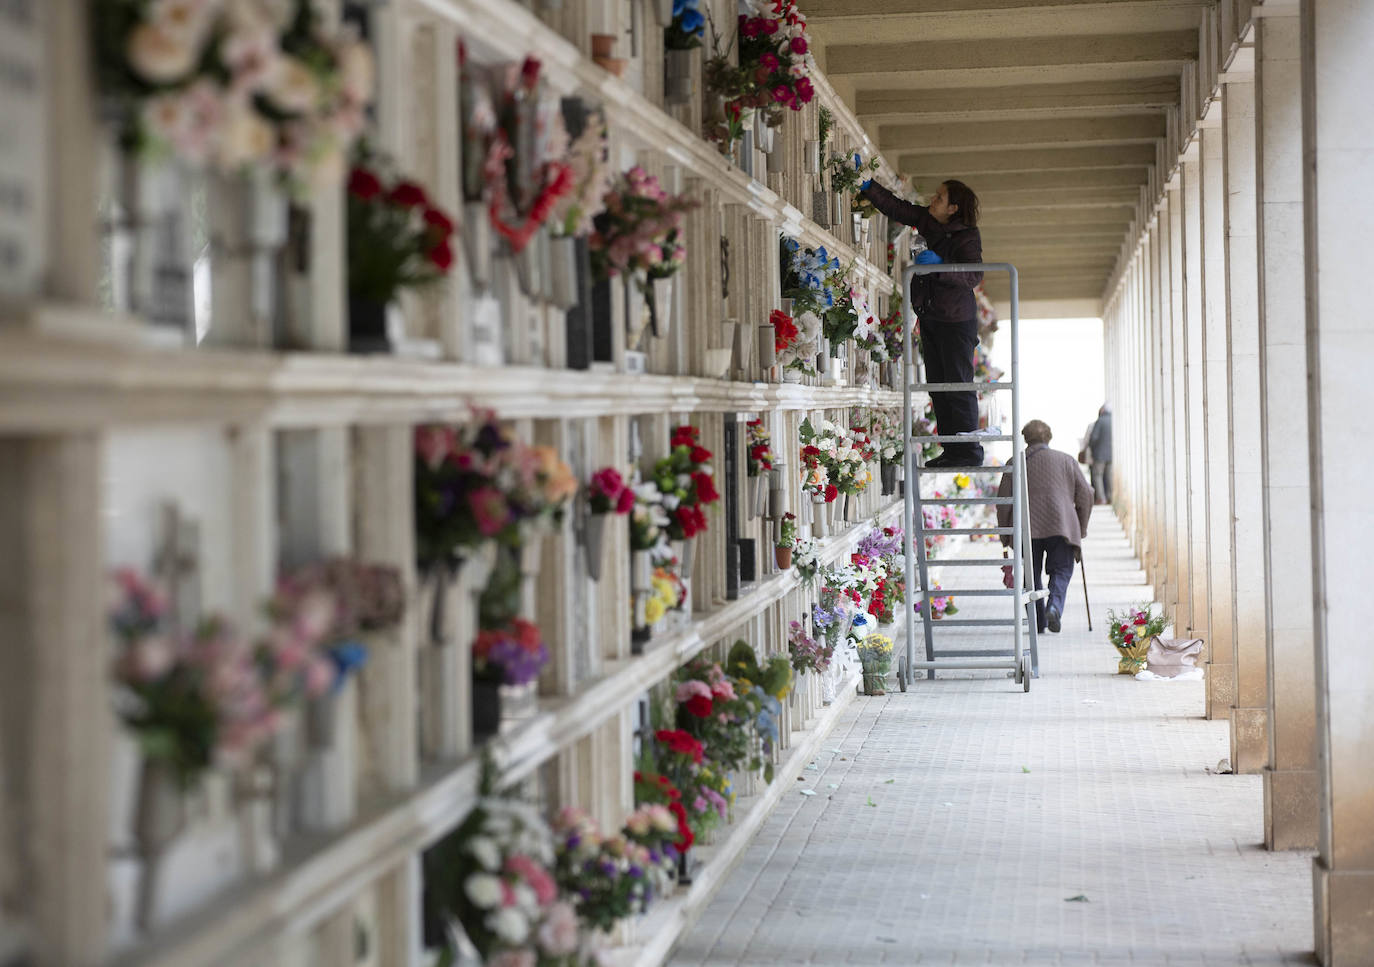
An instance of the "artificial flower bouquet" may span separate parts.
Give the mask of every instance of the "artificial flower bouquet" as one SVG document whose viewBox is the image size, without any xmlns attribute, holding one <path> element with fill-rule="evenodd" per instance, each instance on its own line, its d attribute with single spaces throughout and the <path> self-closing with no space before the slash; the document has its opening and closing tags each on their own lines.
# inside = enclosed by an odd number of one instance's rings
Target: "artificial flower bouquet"
<svg viewBox="0 0 1374 967">
<path fill-rule="evenodd" d="M 621 830 L 607 836 L 590 815 L 577 807 L 565 806 L 556 814 L 552 824 L 555 859 L 552 871 L 561 895 L 570 899 L 584 930 L 609 932 L 621 921 L 644 912 L 656 897 L 670 890 L 677 856 L 637 842 Z M 636 814 L 631 819 L 639 826 L 642 817 Z"/>
<path fill-rule="evenodd" d="M 688 594 L 685 583 L 678 572 L 676 559 L 673 558 L 655 567 L 652 573 L 649 592 L 645 604 L 644 618 L 647 624 L 651 626 L 655 625 L 669 613 L 682 610 L 685 606 Z"/>
<path fill-rule="evenodd" d="M 524 444 L 487 412 L 460 426 L 429 425 L 417 427 L 415 435 L 415 498 L 418 559 L 421 569 L 454 568 L 471 552 L 490 540 L 508 548 L 521 548 L 527 528 L 561 521 L 566 504 L 578 490 L 577 480 L 552 447 Z"/>
<path fill-rule="evenodd" d="M 680 425 L 673 429 L 670 441 L 671 453 L 656 463 L 653 476 L 659 492 L 661 503 L 668 516 L 666 535 L 673 540 L 689 539 L 707 530 L 707 523 L 704 508 L 720 499 L 710 462 L 714 455 L 698 443 L 700 431 L 692 425 Z"/>
<path fill-rule="evenodd" d="M 875 156 L 865 163 L 860 153 L 856 152 L 852 154 L 833 154 L 827 161 L 830 178 L 831 189 L 838 194 L 857 195 L 863 183 L 871 178 L 880 169 L 880 160 Z M 864 211 L 865 217 L 873 213 L 872 205 L 866 205 Z"/>
<path fill-rule="evenodd" d="M 587 493 L 589 509 L 594 514 L 613 514 L 622 515 L 629 514 L 634 508 L 636 500 L 635 492 L 616 468 L 607 466 L 592 475 L 587 487 Z"/>
<path fill-rule="evenodd" d="M 1134 674 L 1144 669 L 1146 664 L 1146 657 L 1151 639 L 1165 631 L 1168 620 L 1162 611 L 1157 611 L 1152 603 L 1144 603 L 1130 607 L 1121 612 L 1109 611 L 1107 615 L 1109 640 L 1120 654 L 1119 674 Z"/>
<path fill-rule="evenodd" d="M 681 668 L 675 693 L 677 726 L 700 740 L 704 749 L 705 760 L 721 773 L 758 770 L 763 763 L 754 750 L 753 738 L 757 707 L 747 694 L 738 694 L 734 683 L 719 664 L 699 656 Z"/>
<path fill-rule="evenodd" d="M 794 672 L 801 673 L 810 671 L 819 673 L 828 670 L 834 647 L 825 642 L 819 642 L 808 634 L 804 624 L 793 619 L 790 623 L 788 643 L 791 666 Z"/>
<path fill-rule="evenodd" d="M 523 686 L 536 680 L 550 657 L 538 626 L 523 618 L 513 617 L 500 627 L 479 630 L 472 647 L 473 675 L 475 680 L 510 686 Z"/>
<path fill-rule="evenodd" d="M 757 477 L 773 469 L 774 454 L 771 448 L 771 438 L 761 418 L 747 421 L 747 476 Z"/>
<path fill-rule="evenodd" d="M 801 330 L 793 317 L 779 309 L 775 309 L 770 312 L 769 323 L 774 328 L 774 345 L 775 353 L 782 356 L 791 352 L 794 359 L 797 354 L 792 350 L 801 337 Z"/>
<path fill-rule="evenodd" d="M 454 259 L 449 240 L 455 229 L 450 215 L 432 204 L 423 188 L 415 182 L 391 177 L 377 157 L 360 156 L 350 175 L 348 185 L 348 279 L 350 296 L 383 304 L 393 301 L 401 288 L 420 288 L 440 281 L 448 272 Z"/>
<path fill-rule="evenodd" d="M 738 20 L 739 64 L 751 88 L 744 100 L 748 106 L 761 110 L 769 126 L 780 125 L 784 109 L 799 111 L 814 98 L 815 91 L 808 74 L 816 68 L 806 35 L 806 20 L 793 0 L 779 0 L 769 3 L 764 0 L 743 0 Z"/>
<path fill-rule="evenodd" d="M 487 965 L 540 965 L 570 967 L 586 962 L 586 943 L 573 902 L 561 896 L 555 873 L 557 861 L 552 831 L 534 806 L 486 789 L 458 829 L 424 853 L 426 941 L 445 950 L 443 962 L 454 963 L 463 945 L 453 936 L 461 930 Z"/>
<path fill-rule="evenodd" d="M 565 158 L 570 188 L 554 200 L 549 221 L 553 235 L 560 237 L 586 237 L 593 231 L 595 218 L 605 210 L 605 198 L 610 186 L 608 137 L 604 117 L 598 112 L 591 113 L 583 130 L 569 145 Z"/>
<path fill-rule="evenodd" d="M 793 568 L 805 582 L 809 583 L 815 578 L 819 568 L 819 558 L 815 542 L 808 538 L 798 537 L 793 546 L 791 563 Z"/>
<path fill-rule="evenodd" d="M 780 550 L 793 550 L 797 539 L 797 528 L 795 514 L 787 513 L 780 519 L 779 536 L 776 541 L 776 548 Z"/>
<path fill-rule="evenodd" d="M 863 684 L 864 694 L 872 696 L 885 694 L 886 676 L 890 669 L 893 650 L 893 643 L 891 639 L 881 634 L 871 634 L 859 640 L 857 647 L 858 656 L 863 675 Z"/>
<path fill-rule="evenodd" d="M 685 51 L 701 48 L 706 25 L 706 19 L 700 8 L 700 0 L 673 0 L 671 23 L 664 28 L 664 49 Z"/>
<path fill-rule="evenodd" d="M 864 492 L 873 475 L 866 465 L 873 455 L 872 445 L 862 427 L 848 430 L 828 420 L 820 419 L 814 423 L 808 418 L 801 424 L 802 460 L 804 469 L 807 473 L 803 486 L 813 497 L 820 496 L 829 504 L 841 493 L 853 496 Z M 812 473 L 819 469 L 824 470 L 824 474 Z"/>
<path fill-rule="evenodd" d="M 959 609 L 955 606 L 953 597 L 946 595 L 932 597 L 930 601 L 931 615 L 932 620 L 939 620 L 945 617 L 957 614 Z M 915 611 L 918 615 L 922 613 L 923 601 L 916 601 L 915 606 Z M 934 590 L 939 590 L 941 586 L 937 581 L 934 586 Z"/>
<path fill-rule="evenodd" d="M 647 768 L 641 768 L 634 773 L 634 792 L 636 809 L 627 820 L 623 831 L 633 841 L 665 853 L 671 851 L 675 859 L 686 855 L 695 842 L 695 834 L 691 826 L 687 810 L 682 801 L 683 795 L 670 777 Z"/>
<path fill-rule="evenodd" d="M 605 208 L 594 220 L 594 230 L 589 239 L 593 274 L 602 281 L 619 275 L 643 273 L 648 279 L 672 277 L 685 262 L 685 233 L 683 225 L 685 213 L 698 204 L 684 195 L 672 195 L 663 188 L 658 178 L 635 166 L 614 179 L 603 199 Z"/>
<path fill-rule="evenodd" d="M 375 76 L 371 53 L 350 28 L 332 28 L 311 0 L 221 3 L 210 0 L 96 0 L 90 5 L 98 91 L 112 104 L 120 126 L 119 139 L 123 149 L 150 153 L 169 152 L 185 163 L 233 176 L 254 168 L 272 170 L 289 188 L 301 194 L 322 183 L 337 183 L 354 140 L 364 128 Z"/>
</svg>

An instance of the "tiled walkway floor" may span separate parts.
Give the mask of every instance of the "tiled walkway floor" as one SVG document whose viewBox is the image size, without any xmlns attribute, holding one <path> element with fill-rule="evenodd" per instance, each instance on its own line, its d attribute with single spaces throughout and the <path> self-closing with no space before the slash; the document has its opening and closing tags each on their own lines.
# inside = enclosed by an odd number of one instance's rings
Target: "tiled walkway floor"
<svg viewBox="0 0 1374 967">
<path fill-rule="evenodd" d="M 1309 856 L 1263 851 L 1260 777 L 1210 774 L 1227 754 L 1226 724 L 1204 721 L 1202 683 L 1146 683 L 1115 675 L 1115 658 L 1102 633 L 1105 611 L 1146 597 L 1144 578 L 1114 517 L 1099 507 L 1085 551 L 1097 631 L 1088 633 L 1077 574 L 1061 634 L 1041 639 L 1041 675 L 1027 695 L 1009 679 L 976 673 L 916 682 L 910 692 L 859 700 L 847 711 L 795 794 L 786 796 L 705 913 L 675 950 L 673 965 L 876 964 L 1313 964 Z"/>
</svg>

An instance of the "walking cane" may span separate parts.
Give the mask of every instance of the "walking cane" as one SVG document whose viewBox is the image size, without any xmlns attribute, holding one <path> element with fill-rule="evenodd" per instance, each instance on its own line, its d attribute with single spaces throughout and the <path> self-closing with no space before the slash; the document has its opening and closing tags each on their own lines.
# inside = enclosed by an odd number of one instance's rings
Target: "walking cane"
<svg viewBox="0 0 1374 967">
<path fill-rule="evenodd" d="M 1086 581 L 1086 574 L 1080 551 L 1079 567 L 1082 578 L 1086 613 L 1087 611 L 1088 631 L 1092 632 L 1091 614 Z"/>
</svg>

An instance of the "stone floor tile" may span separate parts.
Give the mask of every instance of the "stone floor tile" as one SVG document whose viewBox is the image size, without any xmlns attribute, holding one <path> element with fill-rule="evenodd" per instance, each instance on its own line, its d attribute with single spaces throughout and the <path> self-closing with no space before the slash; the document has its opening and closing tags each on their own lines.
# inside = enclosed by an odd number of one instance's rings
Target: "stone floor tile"
<svg viewBox="0 0 1374 967">
<path fill-rule="evenodd" d="M 805 784 L 829 795 L 785 796 L 697 925 L 680 940 L 673 967 L 786 963 L 993 964 L 1164 964 L 1311 963 L 1310 856 L 1262 851 L 1262 802 L 1259 776 L 1216 776 L 1206 770 L 1228 754 L 1227 724 L 1202 720 L 1202 683 L 1139 682 L 1114 674 L 1116 661 L 1102 629 L 1106 611 L 1151 597 L 1129 546 L 1109 510 L 1098 508 L 1085 546 L 1096 631 L 1088 633 L 1077 575 L 1062 634 L 1040 639 L 1042 674 L 1027 694 L 999 673 L 945 673 L 847 708 Z M 976 630 L 937 629 L 937 640 L 984 648 Z M 962 616 L 975 617 L 1000 599 L 960 601 Z"/>
</svg>

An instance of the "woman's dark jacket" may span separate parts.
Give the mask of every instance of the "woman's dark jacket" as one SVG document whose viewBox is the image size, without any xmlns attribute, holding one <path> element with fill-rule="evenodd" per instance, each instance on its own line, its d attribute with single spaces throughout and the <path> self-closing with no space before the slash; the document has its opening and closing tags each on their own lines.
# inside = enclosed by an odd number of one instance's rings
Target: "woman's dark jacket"
<svg viewBox="0 0 1374 967">
<path fill-rule="evenodd" d="M 882 186 L 872 182 L 862 193 L 878 211 L 895 221 L 913 227 L 925 239 L 927 246 L 947 263 L 974 263 L 982 261 L 981 237 L 978 229 L 965 226 L 956 215 L 946 224 L 942 224 L 929 214 L 928 208 L 904 201 Z M 981 273 L 939 273 L 928 276 L 917 276 L 912 279 L 911 303 L 916 314 L 923 321 L 952 323 L 976 320 L 977 310 L 973 289 L 983 280 Z"/>
</svg>

